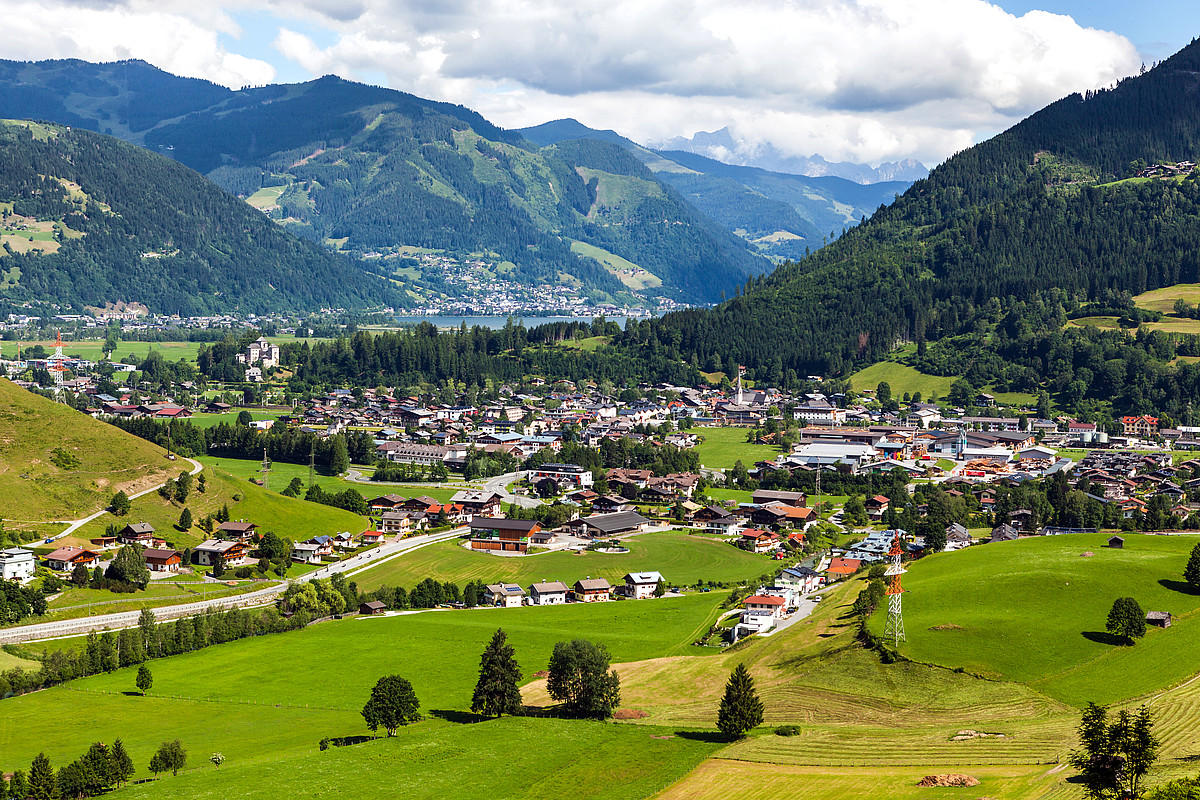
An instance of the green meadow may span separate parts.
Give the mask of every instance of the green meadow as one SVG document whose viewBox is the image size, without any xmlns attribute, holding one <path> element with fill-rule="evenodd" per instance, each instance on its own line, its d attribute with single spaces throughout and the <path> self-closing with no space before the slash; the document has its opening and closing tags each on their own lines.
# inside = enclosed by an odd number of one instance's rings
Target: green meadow
<svg viewBox="0 0 1200 800">
<path fill-rule="evenodd" d="M 746 442 L 748 428 L 726 427 L 718 428 L 701 428 L 693 430 L 704 440 L 694 448 L 703 466 L 712 469 L 729 469 L 735 466 L 736 461 L 741 460 L 746 467 L 751 467 L 756 462 L 762 460 L 773 460 L 780 452 L 778 448 L 768 445 L 761 445 Z"/>
<path fill-rule="evenodd" d="M 427 577 L 461 584 L 472 580 L 516 582 L 524 586 L 543 579 L 564 581 L 569 584 L 584 577 L 601 577 L 618 584 L 626 573 L 634 571 L 659 571 L 669 584 L 690 585 L 698 581 L 739 582 L 774 572 L 776 563 L 764 555 L 748 553 L 725 542 L 676 531 L 638 535 L 622 540 L 631 552 L 622 554 L 592 552 L 554 551 L 523 557 L 501 557 L 465 549 L 457 539 L 428 546 L 355 575 L 358 585 L 365 589 L 383 585 L 411 587 Z"/>
<path fill-rule="evenodd" d="M 904 579 L 904 610 L 907 639 L 900 651 L 912 659 L 1026 684 L 1058 700 L 1078 706 L 1093 700 L 1102 704 L 1143 695 L 1183 681 L 1194 674 L 1200 661 L 1200 596 L 1185 591 L 1181 575 L 1190 551 L 1200 537 L 1127 534 L 1123 550 L 1105 547 L 1108 534 L 1032 538 L 972 547 L 960 552 L 940 554 L 914 563 Z M 1175 619 L 1171 629 L 1151 628 L 1133 647 L 1117 643 L 1105 631 L 1105 620 L 1115 598 L 1133 596 L 1145 610 L 1170 611 Z M 873 630 L 883 632 L 883 609 L 872 620 Z"/>
<path fill-rule="evenodd" d="M 135 695 L 135 667 L 0 701 L 0 772 L 26 767 L 37 752 L 44 749 L 57 766 L 81 755 L 91 742 L 123 738 L 143 777 L 151 750 L 164 739 L 179 737 L 199 760 L 218 750 L 234 765 L 240 761 L 308 753 L 322 737 L 365 735 L 367 731 L 358 713 L 379 676 L 396 673 L 410 679 L 425 711 L 466 711 L 477 675 L 479 654 L 498 626 L 506 629 L 528 681 L 535 671 L 545 669 L 555 642 L 581 637 L 607 645 L 615 662 L 686 653 L 699 633 L 708 627 L 720 598 L 710 594 L 682 598 L 544 607 L 425 612 L 384 617 L 353 618 L 320 624 L 301 631 L 242 640 L 148 663 L 155 680 L 149 698 Z"/>
</svg>

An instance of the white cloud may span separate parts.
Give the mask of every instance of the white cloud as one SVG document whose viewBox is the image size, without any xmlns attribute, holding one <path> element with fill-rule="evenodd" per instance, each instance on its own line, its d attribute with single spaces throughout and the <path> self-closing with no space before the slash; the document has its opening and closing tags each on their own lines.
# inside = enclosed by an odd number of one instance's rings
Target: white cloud
<svg viewBox="0 0 1200 800">
<path fill-rule="evenodd" d="M 502 126 L 519 127 L 567 116 L 647 142 L 728 126 L 750 146 L 766 140 L 787 153 L 874 162 L 912 156 L 932 163 L 1069 92 L 1102 86 L 1136 70 L 1140 60 L 1131 42 L 1114 34 L 1082 27 L 1069 17 L 1034 10 L 1018 17 L 981 0 L 453 0 L 258 0 L 257 7 L 281 20 L 275 51 L 314 76 L 331 72 L 352 79 L 383 74 L 391 87 L 472 107 Z M 216 33 L 238 34 L 221 5 L 188 4 L 181 0 L 72 4 L 67 0 L 51 0 L 49 7 L 19 0 L 0 34 L 0 46 L 12 57 L 144 58 L 175 73 L 204 76 L 228 85 L 265 82 L 272 72 L 266 61 L 236 56 L 222 48 Z M 332 37 L 320 43 L 302 32 L 324 29 Z"/>
<path fill-rule="evenodd" d="M 0 53 L 11 59 L 79 58 L 95 62 L 139 58 L 174 74 L 208 79 L 231 87 L 267 83 L 275 78 L 275 69 L 270 63 L 228 51 L 219 42 L 220 33 L 238 35 L 238 28 L 218 6 L 201 3 L 151 2 L 78 3 L 66 0 L 9 0 L 4 5 L 4 23 L 0 27 Z"/>
</svg>

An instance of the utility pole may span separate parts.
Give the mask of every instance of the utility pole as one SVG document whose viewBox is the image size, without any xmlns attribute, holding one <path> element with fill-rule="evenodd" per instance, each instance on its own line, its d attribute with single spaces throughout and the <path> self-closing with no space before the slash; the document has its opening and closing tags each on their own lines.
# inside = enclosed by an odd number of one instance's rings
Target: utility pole
<svg viewBox="0 0 1200 800">
<path fill-rule="evenodd" d="M 261 471 L 263 476 L 262 484 L 264 489 L 268 488 L 270 465 L 267 452 L 267 447 L 264 446 L 264 452 Z"/>
<path fill-rule="evenodd" d="M 315 440 L 310 445 L 310 459 L 308 469 L 308 483 L 309 489 L 315 485 Z"/>
</svg>

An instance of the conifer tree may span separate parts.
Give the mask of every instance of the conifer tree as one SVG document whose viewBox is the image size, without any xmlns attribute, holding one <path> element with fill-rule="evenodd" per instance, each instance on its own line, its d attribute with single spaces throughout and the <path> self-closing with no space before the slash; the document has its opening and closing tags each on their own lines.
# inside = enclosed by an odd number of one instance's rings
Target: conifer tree
<svg viewBox="0 0 1200 800">
<path fill-rule="evenodd" d="M 472 697 L 471 711 L 482 715 L 498 717 L 506 713 L 512 715 L 520 714 L 522 707 L 521 693 L 518 685 L 522 675 L 514 654 L 514 649 L 507 641 L 507 637 L 503 629 L 498 629 L 482 654 L 479 678 Z"/>
<path fill-rule="evenodd" d="M 739 663 L 731 675 L 718 711 L 718 727 L 721 732 L 731 739 L 741 738 L 750 730 L 762 723 L 764 714 L 763 704 L 757 695 L 752 678 L 743 663 Z"/>
<path fill-rule="evenodd" d="M 29 797 L 33 800 L 57 800 L 58 794 L 57 780 L 49 760 L 44 752 L 40 752 L 34 759 L 32 763 L 28 781 Z"/>
<path fill-rule="evenodd" d="M 1200 542 L 1192 550 L 1184 571 L 1184 577 L 1186 582 L 1193 591 L 1200 592 Z"/>
<path fill-rule="evenodd" d="M 125 749 L 122 741 L 118 739 L 113 742 L 109 752 L 111 776 L 118 787 L 129 781 L 134 771 L 134 766 L 131 758 Z"/>
</svg>

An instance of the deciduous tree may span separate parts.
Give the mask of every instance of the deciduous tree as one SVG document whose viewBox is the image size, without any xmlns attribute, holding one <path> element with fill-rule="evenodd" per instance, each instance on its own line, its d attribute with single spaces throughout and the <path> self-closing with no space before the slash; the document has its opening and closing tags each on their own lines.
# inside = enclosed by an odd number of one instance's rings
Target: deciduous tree
<svg viewBox="0 0 1200 800">
<path fill-rule="evenodd" d="M 549 664 L 549 674 L 547 688 L 552 698 L 562 703 L 564 711 L 571 716 L 586 718 L 606 719 L 611 717 L 615 708 L 620 704 L 619 677 L 615 670 L 609 670 L 609 655 L 606 647 L 584 640 L 556 643 Z"/>
<path fill-rule="evenodd" d="M 386 731 L 388 737 L 395 736 L 398 727 L 418 721 L 423 717 L 419 711 L 419 702 L 410 683 L 399 675 L 390 675 L 380 679 L 372 690 L 371 697 L 360 712 L 372 733 L 382 726 Z"/>
<path fill-rule="evenodd" d="M 153 677 L 151 672 L 147 665 L 143 664 L 139 667 L 135 682 L 137 687 L 141 692 L 143 696 L 152 688 L 153 682 Z"/>
<path fill-rule="evenodd" d="M 1106 631 L 1122 638 L 1131 646 L 1136 638 L 1140 638 L 1145 635 L 1146 630 L 1145 613 L 1135 599 L 1131 597 L 1126 597 L 1115 600 L 1106 621 Z"/>
</svg>

